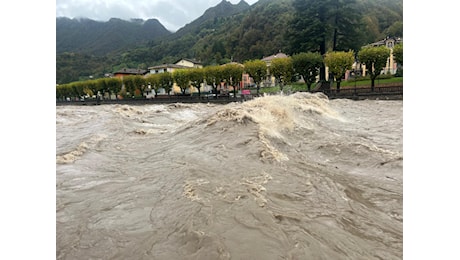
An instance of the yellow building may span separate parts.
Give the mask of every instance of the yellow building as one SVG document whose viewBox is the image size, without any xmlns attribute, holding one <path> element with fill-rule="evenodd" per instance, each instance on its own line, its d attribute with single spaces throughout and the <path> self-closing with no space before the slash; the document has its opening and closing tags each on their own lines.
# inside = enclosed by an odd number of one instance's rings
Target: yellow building
<svg viewBox="0 0 460 260">
<path fill-rule="evenodd" d="M 173 73 L 175 70 L 179 69 L 194 68 L 203 68 L 201 62 L 191 59 L 184 58 L 172 64 L 164 64 L 153 66 L 148 68 L 149 74 L 157 74 L 166 72 Z M 181 93 L 181 91 L 180 86 L 179 88 L 175 82 L 172 89 L 173 94 L 174 93 Z M 197 90 L 191 86 L 190 85 L 189 92 L 190 90 L 193 92 L 197 92 Z"/>
<path fill-rule="evenodd" d="M 387 60 L 387 62 L 386 67 L 382 70 L 381 74 L 392 74 L 392 75 L 396 74 L 397 68 L 397 64 L 394 60 L 393 51 L 394 46 L 397 44 L 402 43 L 402 38 L 398 37 L 387 37 L 384 39 L 370 44 L 367 46 L 371 46 L 375 47 L 384 45 L 385 46 L 390 49 L 390 56 Z M 365 76 L 365 68 L 364 66 L 363 72 L 363 76 Z"/>
</svg>

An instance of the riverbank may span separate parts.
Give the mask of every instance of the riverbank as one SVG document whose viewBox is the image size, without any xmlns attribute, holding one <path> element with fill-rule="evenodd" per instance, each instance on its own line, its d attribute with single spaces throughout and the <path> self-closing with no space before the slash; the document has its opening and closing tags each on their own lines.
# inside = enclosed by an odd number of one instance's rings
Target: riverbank
<svg viewBox="0 0 460 260">
<path fill-rule="evenodd" d="M 196 96 L 168 96 L 159 98 L 145 99 L 88 99 L 81 101 L 56 101 L 56 106 L 65 105 L 92 105 L 115 104 L 144 105 L 149 104 L 159 104 L 182 103 L 210 103 L 225 104 L 233 102 L 243 102 L 251 99 L 255 96 L 249 95 L 246 96 L 234 97 L 227 96 L 221 97 L 204 96 L 200 97 Z M 370 88 L 345 88 L 340 90 L 339 92 L 335 89 L 330 89 L 326 94 L 329 99 L 340 99 L 363 100 L 403 100 L 403 86 L 396 86 L 394 87 L 376 87 L 372 92 Z M 273 95 L 273 93 L 267 95 Z"/>
<path fill-rule="evenodd" d="M 56 106 L 63 105 L 93 105 L 116 104 L 143 105 L 150 104 L 159 104 L 182 103 L 210 103 L 225 104 L 233 102 L 242 102 L 251 99 L 251 97 L 235 97 L 237 98 L 229 97 L 222 97 L 216 98 L 188 96 L 187 97 L 179 96 L 172 96 L 168 98 L 137 99 L 98 99 L 88 99 L 80 101 L 56 101 Z"/>
</svg>

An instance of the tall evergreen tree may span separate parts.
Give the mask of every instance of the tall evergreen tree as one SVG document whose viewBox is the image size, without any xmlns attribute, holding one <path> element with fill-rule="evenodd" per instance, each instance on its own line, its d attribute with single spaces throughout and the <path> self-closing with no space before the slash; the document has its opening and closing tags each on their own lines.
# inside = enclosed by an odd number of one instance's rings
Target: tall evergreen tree
<svg viewBox="0 0 460 260">
<path fill-rule="evenodd" d="M 365 42 L 363 41 L 364 23 L 360 20 L 361 12 L 357 5 L 356 0 L 333 0 L 333 9 L 332 13 L 333 17 L 333 28 L 332 51 L 347 51 L 351 50 L 358 51 Z"/>
<path fill-rule="evenodd" d="M 359 30 L 361 26 L 358 20 L 359 15 L 355 3 L 356 0 L 294 0 L 293 4 L 295 11 L 293 18 L 290 23 L 291 27 L 287 34 L 288 39 L 291 44 L 290 49 L 291 53 L 310 52 L 318 52 L 323 56 L 328 51 L 355 49 L 359 48 L 361 45 L 358 40 Z M 325 81 L 325 70 L 324 65 L 320 68 L 320 81 Z"/>
</svg>

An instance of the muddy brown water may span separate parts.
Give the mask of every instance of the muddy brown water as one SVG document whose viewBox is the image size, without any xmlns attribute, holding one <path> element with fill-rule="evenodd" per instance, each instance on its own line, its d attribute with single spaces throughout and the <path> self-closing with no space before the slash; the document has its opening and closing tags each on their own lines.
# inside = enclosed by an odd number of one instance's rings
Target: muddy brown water
<svg viewBox="0 0 460 260">
<path fill-rule="evenodd" d="M 266 96 L 242 103 L 233 103 L 225 105 L 211 104 L 56 106 L 56 259 L 403 259 L 403 102 L 370 100 L 354 101 L 341 99 L 329 100 L 321 94 L 298 93 L 291 95 Z"/>
</svg>

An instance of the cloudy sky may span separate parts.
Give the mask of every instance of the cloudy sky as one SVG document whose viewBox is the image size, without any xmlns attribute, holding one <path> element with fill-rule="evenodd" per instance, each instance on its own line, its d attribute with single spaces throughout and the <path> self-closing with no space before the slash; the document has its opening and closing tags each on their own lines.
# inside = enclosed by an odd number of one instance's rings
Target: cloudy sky
<svg viewBox="0 0 460 260">
<path fill-rule="evenodd" d="M 120 18 L 126 20 L 133 18 L 149 19 L 154 18 L 158 19 L 168 30 L 175 31 L 194 20 L 203 14 L 205 10 L 216 5 L 223 0 L 56 0 L 56 17 L 62 17 L 75 18 L 84 17 L 99 21 L 107 21 L 111 18 Z M 244 0 L 251 5 L 258 1 L 256 0 Z M 236 4 L 241 0 L 229 0 L 232 4 Z"/>
</svg>

